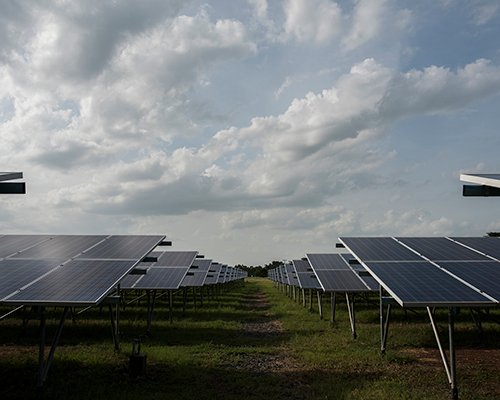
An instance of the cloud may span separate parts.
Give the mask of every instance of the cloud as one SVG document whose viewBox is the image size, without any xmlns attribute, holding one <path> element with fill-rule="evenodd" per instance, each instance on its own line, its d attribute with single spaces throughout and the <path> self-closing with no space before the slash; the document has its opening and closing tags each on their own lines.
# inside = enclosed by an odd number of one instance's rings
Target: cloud
<svg viewBox="0 0 500 400">
<path fill-rule="evenodd" d="M 401 118 L 414 115 L 433 114 L 457 110 L 500 91 L 500 68 L 484 60 L 479 60 L 455 71 L 436 66 L 402 73 L 379 64 L 371 58 L 355 65 L 330 88 L 293 101 L 285 112 L 279 115 L 253 118 L 249 126 L 224 130 L 217 133 L 205 144 L 197 148 L 180 147 L 171 153 L 159 150 L 150 155 L 147 162 L 142 156 L 133 162 L 122 161 L 123 169 L 101 176 L 108 192 L 105 196 L 85 185 L 71 187 L 63 196 L 73 207 L 84 207 L 87 212 L 126 214 L 184 214 L 196 210 L 259 210 L 296 207 L 311 209 L 324 206 L 337 194 L 390 184 L 376 171 L 394 155 L 378 145 L 378 139 L 389 132 L 386 128 Z M 154 170 L 154 178 L 138 182 L 133 170 L 139 171 L 137 176 L 146 178 Z"/>
<path fill-rule="evenodd" d="M 342 11 L 336 2 L 332 2 L 328 0 L 287 0 L 284 4 L 284 10 L 286 18 L 284 25 L 284 34 L 286 38 L 292 38 L 299 42 L 305 43 L 310 42 L 321 44 L 340 34 L 342 26 Z"/>
</svg>

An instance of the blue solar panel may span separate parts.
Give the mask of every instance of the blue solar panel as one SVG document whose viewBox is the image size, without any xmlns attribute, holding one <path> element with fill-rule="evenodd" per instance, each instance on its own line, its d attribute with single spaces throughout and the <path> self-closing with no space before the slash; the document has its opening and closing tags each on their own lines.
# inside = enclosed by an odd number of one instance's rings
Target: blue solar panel
<svg viewBox="0 0 500 400">
<path fill-rule="evenodd" d="M 442 237 L 425 238 L 420 237 L 418 238 L 396 238 L 420 254 L 432 261 L 451 260 L 449 261 L 460 260 L 487 260 L 489 259 L 476 252 L 458 244 L 446 238 Z"/>
<path fill-rule="evenodd" d="M 147 274 L 140 277 L 133 287 L 125 287 L 123 282 L 121 286 L 125 289 L 166 289 L 164 290 L 178 289 L 188 270 L 186 267 L 153 267 L 148 270 Z"/>
<path fill-rule="evenodd" d="M 368 289 L 355 272 L 351 270 L 316 270 L 315 272 L 323 288 L 327 292 L 366 292 Z"/>
<path fill-rule="evenodd" d="M 14 258 L 51 259 L 62 259 L 67 260 L 90 248 L 106 238 L 106 236 L 85 236 L 61 235 L 42 242 L 20 253 L 13 257 Z"/>
<path fill-rule="evenodd" d="M 95 260 L 74 260 L 58 268 L 25 289 L 5 300 L 8 303 L 50 305 L 79 305 L 96 304 L 102 300 L 133 267 L 137 261 Z"/>
<path fill-rule="evenodd" d="M 392 238 L 384 237 L 359 238 L 341 237 L 340 240 L 352 254 L 354 254 L 363 261 L 416 261 L 422 259 L 418 255 L 403 246 Z"/>
<path fill-rule="evenodd" d="M 77 258 L 96 259 L 142 259 L 147 254 L 163 240 L 164 236 L 119 236 L 111 236 L 101 243 L 95 246 Z"/>
<path fill-rule="evenodd" d="M 51 270 L 60 265 L 61 261 L 59 260 L 21 260 L 7 259 L 0 262 L 0 300 L 7 296 L 12 294 L 21 288 L 39 278 Z"/>
<path fill-rule="evenodd" d="M 465 281 L 471 284 L 478 289 L 499 301 L 500 301 L 500 263 L 495 261 L 488 261 L 484 262 L 438 262 L 439 265 Z"/>
<path fill-rule="evenodd" d="M 500 261 L 500 238 L 494 237 L 453 237 L 452 239 L 465 245 L 475 249 L 496 259 Z"/>
<path fill-rule="evenodd" d="M 14 255 L 18 252 L 26 249 L 39 243 L 49 239 L 51 237 L 48 235 L 5 235 L 0 238 L 0 258 L 6 257 Z"/>
<path fill-rule="evenodd" d="M 315 271 L 320 270 L 350 270 L 349 266 L 339 254 L 308 254 L 306 255 L 310 263 Z"/>
<path fill-rule="evenodd" d="M 161 253 L 157 262 L 153 264 L 154 266 L 169 267 L 187 267 L 191 266 L 196 257 L 196 255 L 199 253 L 195 251 L 166 251 Z"/>
<path fill-rule="evenodd" d="M 384 262 L 366 262 L 367 266 L 373 274 L 379 278 L 384 283 L 384 287 L 395 297 L 402 306 L 410 307 L 433 306 L 442 306 L 491 305 L 493 302 L 432 264 L 424 261 L 422 262 L 408 262 L 404 263 Z"/>
</svg>

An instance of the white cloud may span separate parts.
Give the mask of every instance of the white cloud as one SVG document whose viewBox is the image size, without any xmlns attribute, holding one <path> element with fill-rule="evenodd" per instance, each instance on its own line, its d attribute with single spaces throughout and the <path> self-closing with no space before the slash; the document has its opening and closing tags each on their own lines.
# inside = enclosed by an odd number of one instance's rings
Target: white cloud
<svg viewBox="0 0 500 400">
<path fill-rule="evenodd" d="M 284 8 L 286 19 L 284 26 L 285 38 L 293 38 L 299 42 L 315 42 L 321 44 L 340 34 L 342 26 L 342 12 L 337 3 L 329 0 L 287 0 L 284 4 Z"/>
</svg>

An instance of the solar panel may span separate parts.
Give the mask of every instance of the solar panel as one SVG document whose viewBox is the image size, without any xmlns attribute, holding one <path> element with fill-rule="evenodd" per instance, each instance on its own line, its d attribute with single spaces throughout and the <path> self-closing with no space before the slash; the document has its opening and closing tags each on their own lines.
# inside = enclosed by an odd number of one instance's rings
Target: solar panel
<svg viewBox="0 0 500 400">
<path fill-rule="evenodd" d="M 125 236 L 118 235 L 114 236 L 111 236 L 101 243 L 95 246 L 77 258 L 98 259 L 141 259 L 155 247 L 159 244 L 164 237 L 162 236 L 133 236 L 135 235 Z M 145 254 L 145 249 L 147 250 Z"/>
<path fill-rule="evenodd" d="M 328 292 L 365 292 L 369 290 L 354 271 L 350 270 L 316 270 L 315 272 L 324 290 Z"/>
<path fill-rule="evenodd" d="M 104 240 L 107 236 L 90 236 L 62 235 L 60 236 L 56 236 L 42 242 L 12 257 L 15 258 L 49 259 L 57 258 L 67 260 L 90 248 L 100 242 Z"/>
<path fill-rule="evenodd" d="M 37 244 L 46 240 L 50 239 L 50 235 L 5 235 L 0 238 L 0 258 L 6 257 L 14 255 L 18 252 L 29 248 Z"/>
<path fill-rule="evenodd" d="M 211 265 L 205 281 L 205 285 L 217 284 L 219 275 L 220 274 L 221 266 L 219 263 L 213 262 Z"/>
<path fill-rule="evenodd" d="M 453 237 L 452 239 L 458 242 L 475 249 L 496 259 L 500 261 L 500 238 L 494 237 Z"/>
<path fill-rule="evenodd" d="M 438 262 L 439 265 L 458 277 L 471 284 L 482 292 L 500 301 L 500 263 L 495 261 L 486 261 L 484 262 Z"/>
<path fill-rule="evenodd" d="M 196 255 L 199 253 L 195 251 L 167 251 L 163 252 L 159 252 L 162 254 L 159 257 L 157 262 L 153 264 L 154 266 L 169 267 L 187 267 L 191 266 L 196 257 Z"/>
<path fill-rule="evenodd" d="M 157 267 L 155 268 L 150 268 L 146 274 L 139 277 L 135 284 L 131 287 L 125 287 L 123 281 L 121 285 L 124 289 L 162 289 L 169 290 L 178 289 L 188 270 L 186 267 Z"/>
<path fill-rule="evenodd" d="M 436 306 L 461 306 L 484 305 L 492 304 L 492 301 L 468 286 L 462 283 L 434 265 L 426 261 L 401 263 L 387 262 L 365 262 L 367 267 L 383 283 L 385 288 L 395 297 L 402 306 L 409 307 Z"/>
<path fill-rule="evenodd" d="M 431 237 L 433 238 L 419 237 L 417 238 L 413 237 L 411 238 L 397 238 L 397 239 L 428 259 L 432 261 L 452 260 L 488 260 L 488 258 L 476 252 L 458 244 L 444 237 Z"/>
<path fill-rule="evenodd" d="M 421 257 L 403 246 L 392 238 L 386 237 L 357 238 L 345 237 L 339 238 L 349 251 L 364 261 L 416 261 L 421 260 Z"/>
<path fill-rule="evenodd" d="M 313 267 L 315 271 L 320 270 L 350 270 L 349 266 L 346 263 L 338 254 L 328 253 L 330 254 L 308 254 L 306 255 L 310 263 Z"/>
<path fill-rule="evenodd" d="M 313 272 L 313 270 L 311 266 L 307 260 L 293 260 L 292 262 L 294 266 L 297 273 L 300 273 L 305 272 L 305 273 L 309 272 Z"/>
<path fill-rule="evenodd" d="M 198 287 L 203 286 L 210 267 L 212 263 L 212 260 L 206 259 L 195 259 L 188 272 L 181 283 L 181 287 Z"/>
<path fill-rule="evenodd" d="M 56 269 L 41 279 L 14 295 L 3 300 L 7 303 L 48 305 L 71 304 L 79 305 L 97 304 L 116 286 L 120 279 L 130 271 L 137 261 L 117 260 L 74 260 Z"/>
<path fill-rule="evenodd" d="M 19 260 L 7 259 L 0 262 L 0 301 L 7 296 L 12 294 L 21 288 L 27 285 L 61 264 L 61 260 Z"/>
</svg>

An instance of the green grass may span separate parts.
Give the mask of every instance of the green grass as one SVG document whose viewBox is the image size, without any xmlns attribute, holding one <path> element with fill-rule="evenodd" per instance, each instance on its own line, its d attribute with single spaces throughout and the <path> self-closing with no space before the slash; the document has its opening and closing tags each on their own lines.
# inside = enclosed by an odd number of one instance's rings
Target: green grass
<svg viewBox="0 0 500 400">
<path fill-rule="evenodd" d="M 113 349 L 108 314 L 90 310 L 78 317 L 75 323 L 67 322 L 44 388 L 44 399 L 163 399 L 320 399 L 442 399 L 448 397 L 448 385 L 442 364 L 421 362 L 418 355 L 419 349 L 428 349 L 433 357 L 439 357 L 433 334 L 425 314 L 407 316 L 398 308 L 392 314 L 387 354 L 382 358 L 379 351 L 378 305 L 359 300 L 356 305 L 358 340 L 351 337 L 345 302 L 338 302 L 335 325 L 330 325 L 328 300 L 324 305 L 325 320 L 319 320 L 317 312 L 312 313 L 286 296 L 265 279 L 253 278 L 220 294 L 218 301 L 205 299 L 205 305 L 195 311 L 191 302 L 183 316 L 181 295 L 175 298 L 174 324 L 170 324 L 167 317 L 168 308 L 164 300 L 158 302 L 154 317 L 151 336 L 143 340 L 142 349 L 147 355 L 147 375 L 133 380 L 127 371 L 132 339 L 144 334 L 146 326 L 145 302 L 128 306 L 121 314 L 121 332 L 122 352 L 116 353 Z M 0 400 L 34 398 L 38 355 L 38 325 L 35 317 L 24 330 L 19 315 L 0 322 Z M 460 399 L 483 399 L 500 398 L 498 362 L 486 368 L 477 360 L 462 362 L 458 357 L 458 368 Z M 456 326 L 457 349 L 468 348 L 498 352 L 500 330 L 498 325 L 483 323 L 484 333 L 478 336 L 466 310 L 461 310 Z M 243 329 L 251 323 L 268 322 L 279 319 L 283 330 L 265 335 Z M 50 309 L 48 321 L 48 343 L 57 324 L 60 311 Z M 255 307 L 254 298 L 263 293 L 270 303 L 266 306 Z M 446 316 L 438 314 L 444 331 Z"/>
</svg>

